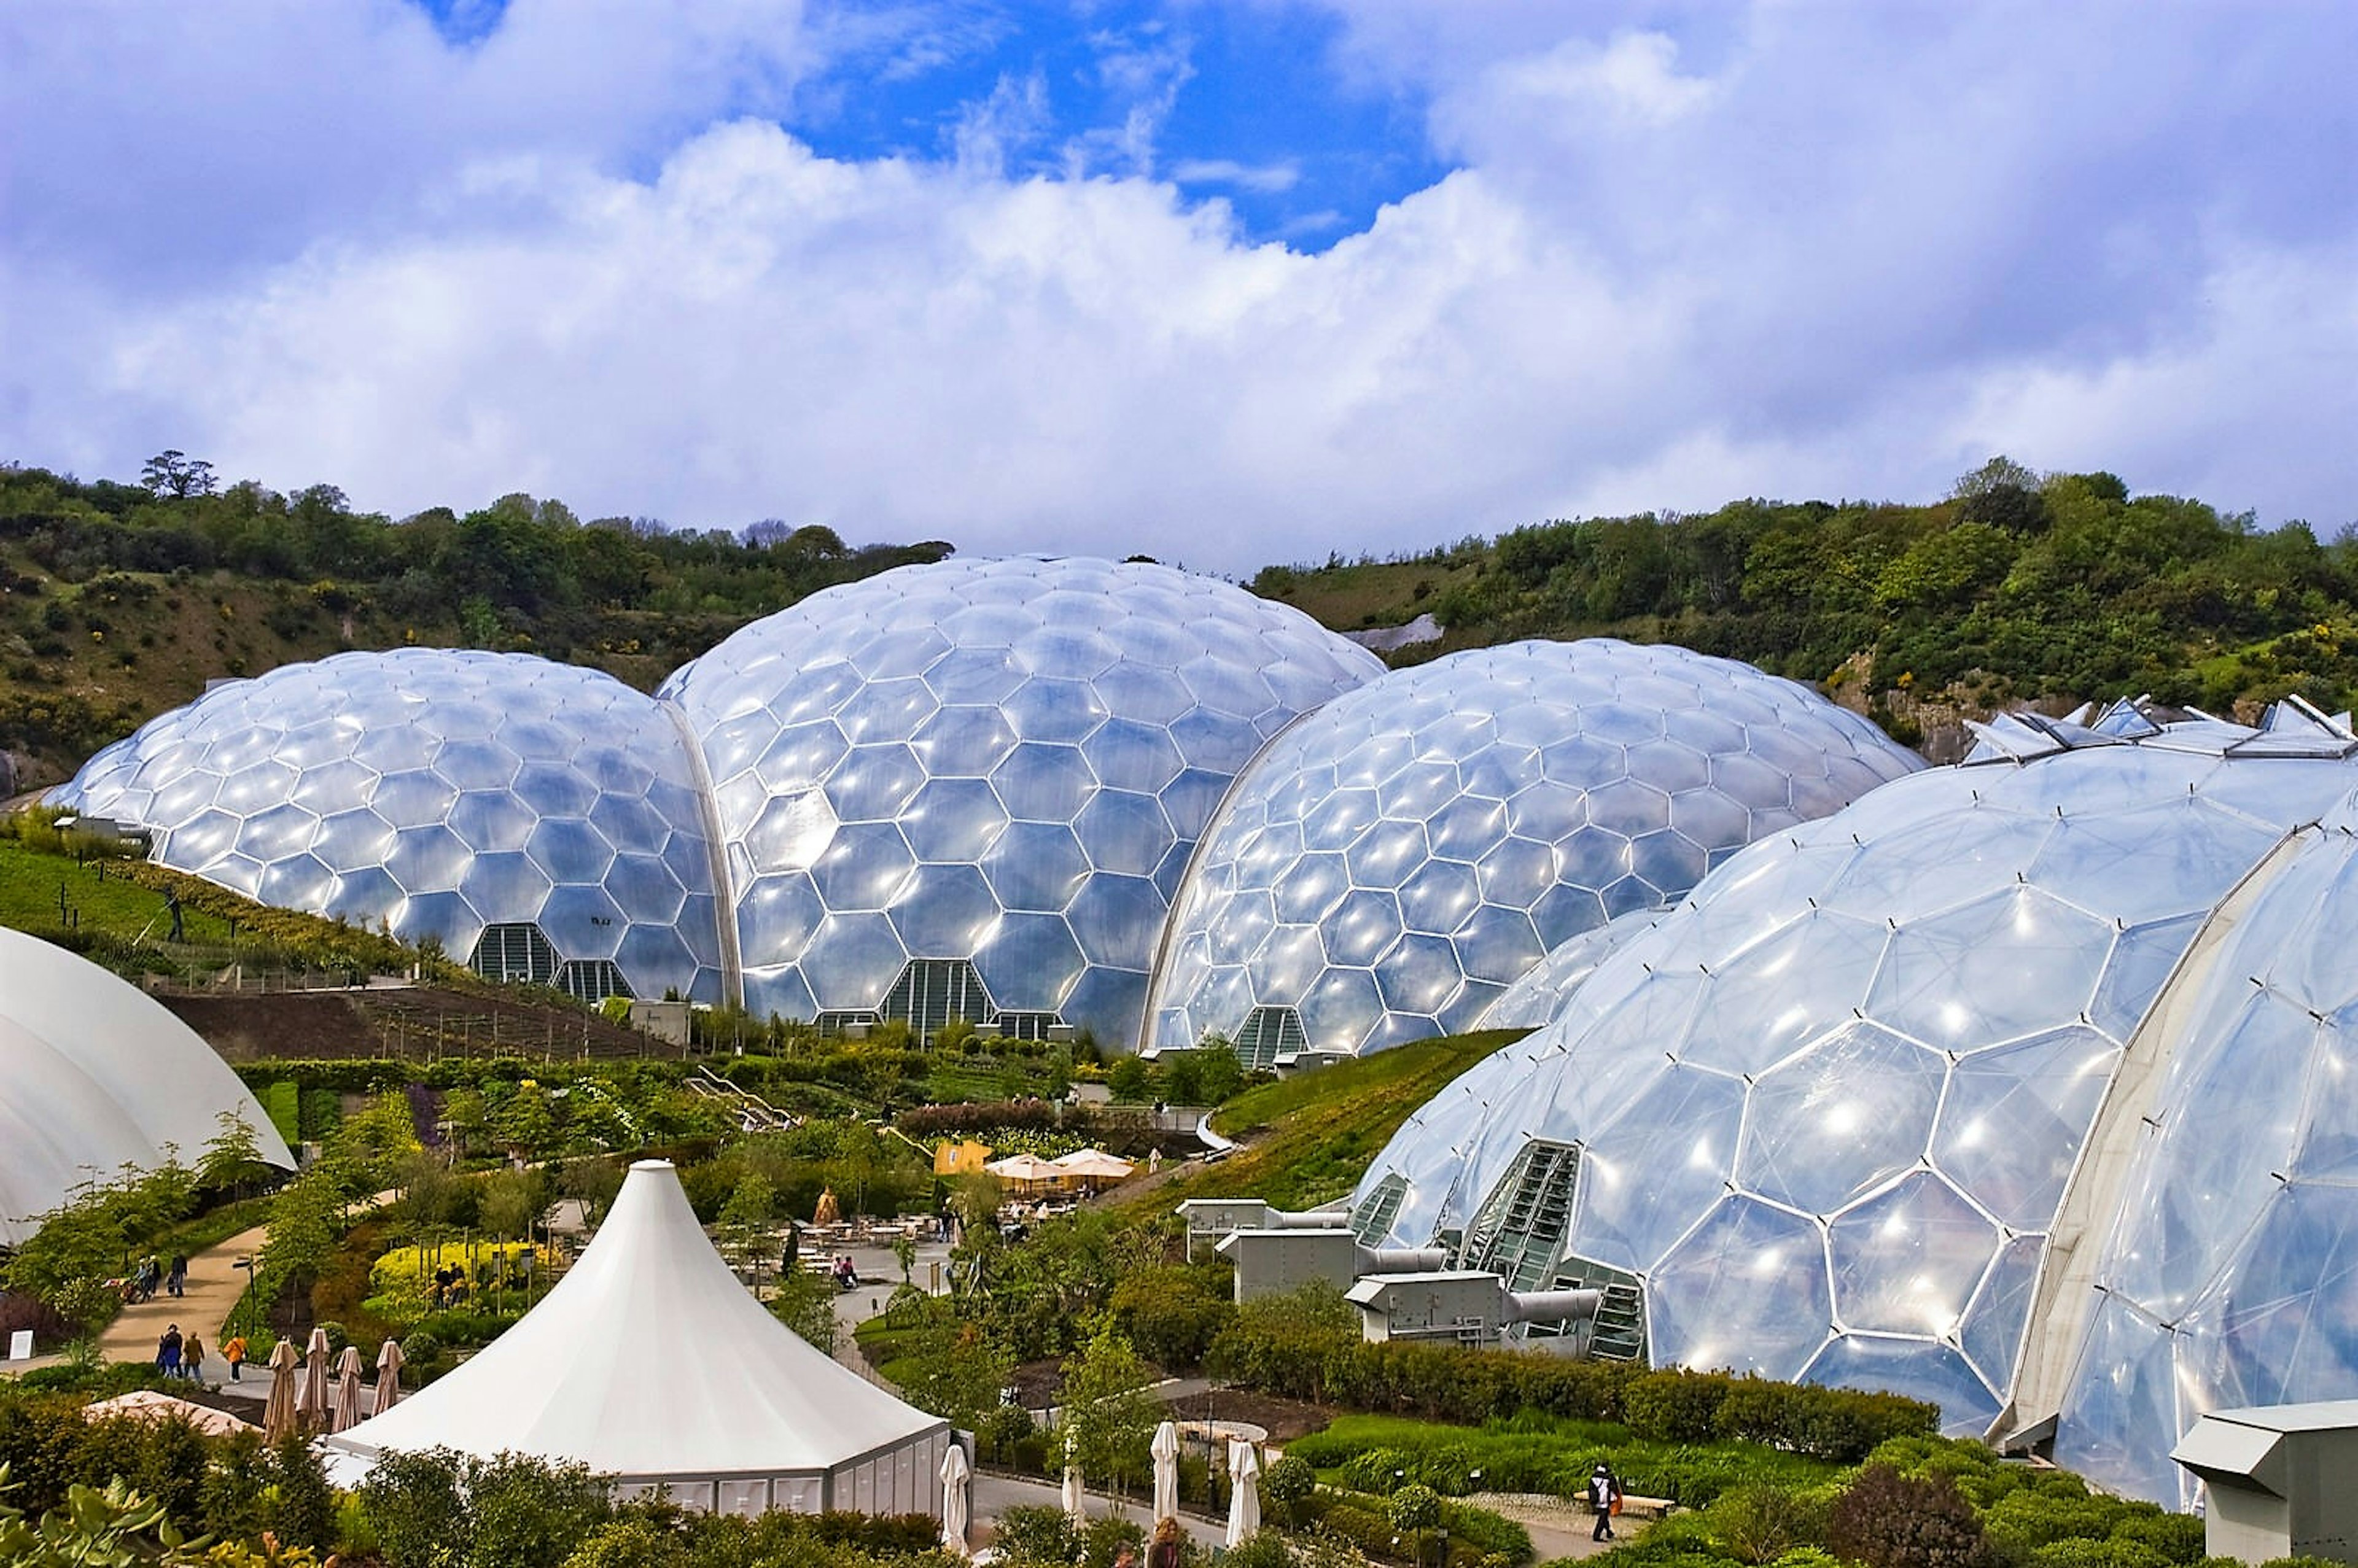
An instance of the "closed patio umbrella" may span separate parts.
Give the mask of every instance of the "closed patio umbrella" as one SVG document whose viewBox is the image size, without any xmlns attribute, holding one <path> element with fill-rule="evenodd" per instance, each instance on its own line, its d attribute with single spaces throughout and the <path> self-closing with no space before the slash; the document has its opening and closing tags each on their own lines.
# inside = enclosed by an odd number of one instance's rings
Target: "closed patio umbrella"
<svg viewBox="0 0 2358 1568">
<path fill-rule="evenodd" d="M 274 1379 L 265 1407 L 264 1426 L 266 1439 L 274 1443 L 295 1433 L 297 1425 L 297 1388 L 300 1354 L 291 1340 L 279 1339 L 268 1361 Z"/>
<path fill-rule="evenodd" d="M 1228 1470 L 1234 1490 L 1225 1541 L 1232 1549 L 1260 1530 L 1260 1519 L 1258 1494 L 1259 1464 L 1255 1450 L 1249 1442 L 1231 1441 Z"/>
<path fill-rule="evenodd" d="M 1156 1520 L 1176 1517 L 1179 1507 L 1179 1470 L 1180 1443 L 1175 1424 L 1167 1419 L 1157 1426 L 1151 1446 L 1152 1463 L 1153 1514 Z"/>
<path fill-rule="evenodd" d="M 356 1346 L 348 1345 L 338 1359 L 330 1423 L 330 1431 L 343 1433 L 362 1420 L 362 1384 L 364 1367 L 363 1357 Z"/>
<path fill-rule="evenodd" d="M 384 1342 L 377 1361 L 377 1376 L 370 1414 L 380 1415 L 391 1410 L 400 1398 L 399 1373 L 404 1362 L 404 1354 L 397 1340 L 388 1339 Z"/>
<path fill-rule="evenodd" d="M 1064 1512 L 1076 1524 L 1086 1524 L 1085 1490 L 1076 1451 L 1072 1439 L 1067 1436 L 1061 1497 Z"/>
<path fill-rule="evenodd" d="M 318 1426 L 325 1423 L 330 1414 L 330 1346 L 324 1328 L 314 1327 L 306 1349 L 301 1383 L 297 1404 L 297 1413 L 306 1426 Z"/>
<path fill-rule="evenodd" d="M 942 1533 L 945 1545 L 963 1555 L 966 1552 L 969 1513 L 968 1489 L 971 1473 L 962 1444 L 953 1442 L 946 1454 L 939 1473 L 944 1490 L 942 1511 Z"/>
</svg>

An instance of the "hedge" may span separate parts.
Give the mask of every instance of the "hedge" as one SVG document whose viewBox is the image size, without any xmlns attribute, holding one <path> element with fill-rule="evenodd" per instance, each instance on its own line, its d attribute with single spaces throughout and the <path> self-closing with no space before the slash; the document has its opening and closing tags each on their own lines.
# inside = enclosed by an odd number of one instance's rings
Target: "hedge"
<svg viewBox="0 0 2358 1568">
<path fill-rule="evenodd" d="M 1741 1437 L 1840 1464 L 1856 1463 L 1888 1438 L 1937 1433 L 1938 1407 L 1899 1396 L 1682 1369 L 1651 1371 L 1626 1363 L 1569 1359 L 1533 1352 L 1474 1350 L 1411 1342 L 1366 1342 L 1329 1330 L 1242 1313 L 1214 1342 L 1206 1361 L 1214 1374 L 1272 1394 L 1473 1426 L 1495 1415 L 1526 1409 L 1572 1420 L 1617 1422 L 1640 1437 L 1687 1443 Z"/>
</svg>

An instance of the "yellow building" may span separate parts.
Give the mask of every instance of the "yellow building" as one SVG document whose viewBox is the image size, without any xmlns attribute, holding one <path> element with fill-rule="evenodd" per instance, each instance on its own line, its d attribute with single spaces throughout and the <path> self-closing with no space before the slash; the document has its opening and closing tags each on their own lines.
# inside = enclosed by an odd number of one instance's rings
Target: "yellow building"
<svg viewBox="0 0 2358 1568">
<path fill-rule="evenodd" d="M 934 1172 L 938 1176 L 980 1174 L 991 1153 L 990 1146 L 975 1140 L 944 1141 L 936 1147 L 934 1157 Z"/>
</svg>

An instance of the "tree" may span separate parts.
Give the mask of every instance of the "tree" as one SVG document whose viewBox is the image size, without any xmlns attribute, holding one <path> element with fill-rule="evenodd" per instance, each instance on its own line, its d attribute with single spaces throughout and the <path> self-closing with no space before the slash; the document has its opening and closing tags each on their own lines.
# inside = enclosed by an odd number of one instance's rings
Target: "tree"
<svg viewBox="0 0 2358 1568">
<path fill-rule="evenodd" d="M 492 1112 L 491 1119 L 496 1137 L 517 1158 L 535 1158 L 551 1151 L 558 1135 L 558 1122 L 556 1109 L 548 1096 L 534 1082 L 521 1083 L 512 1096 Z"/>
<path fill-rule="evenodd" d="M 1175 1051 L 1163 1054 L 1160 1061 L 1160 1095 L 1167 1103 L 1183 1106 L 1201 1103 L 1203 1086 L 1201 1065 L 1195 1051 Z"/>
<path fill-rule="evenodd" d="M 224 1109 L 216 1116 L 221 1131 L 201 1150 L 195 1174 L 200 1188 L 239 1195 L 268 1180 L 272 1167 L 262 1158 L 256 1131 L 235 1109 Z"/>
<path fill-rule="evenodd" d="M 836 1351 L 838 1327 L 835 1308 L 838 1288 L 829 1279 L 806 1271 L 798 1270 L 780 1274 L 776 1290 L 766 1305 L 773 1314 L 808 1343 L 831 1357 Z"/>
<path fill-rule="evenodd" d="M 1419 1538 L 1440 1524 L 1442 1516 L 1440 1497 L 1432 1488 L 1420 1483 L 1408 1483 L 1392 1493 L 1387 1506 L 1390 1524 L 1394 1530 L 1403 1534 L 1415 1533 Z"/>
<path fill-rule="evenodd" d="M 557 1178 L 557 1189 L 561 1195 L 576 1198 L 581 1202 L 585 1222 L 593 1227 L 600 1223 L 619 1191 L 623 1175 L 619 1166 L 611 1160 L 593 1158 L 576 1161 L 563 1168 Z"/>
<path fill-rule="evenodd" d="M 1084 1473 L 1120 1481 L 1143 1474 L 1147 1444 L 1163 1411 L 1160 1403 L 1148 1391 L 1155 1374 L 1123 1336 L 1108 1323 L 1100 1325 L 1077 1356 L 1065 1361 L 1062 1400 L 1065 1424 Z"/>
<path fill-rule="evenodd" d="M 484 1228 L 492 1236 L 503 1240 L 527 1239 L 546 1204 L 541 1175 L 534 1171 L 498 1172 L 486 1179 L 478 1211 Z"/>
<path fill-rule="evenodd" d="M 480 1142 L 490 1135 L 492 1123 L 484 1096 L 477 1088 L 462 1087 L 450 1090 L 444 1098 L 441 1119 L 460 1157 L 465 1157 L 471 1143 Z"/>
<path fill-rule="evenodd" d="M 1279 1506 L 1289 1524 L 1299 1523 L 1301 1504 L 1306 1501 L 1315 1490 L 1316 1477 L 1314 1469 L 1308 1460 L 1299 1455 L 1286 1454 L 1271 1464 L 1262 1480 L 1262 1492 L 1267 1498 Z"/>
<path fill-rule="evenodd" d="M 772 1243 L 778 1202 L 774 1187 L 767 1177 L 756 1170 L 741 1177 L 717 1217 L 723 1241 L 740 1268 L 751 1266 L 755 1270 L 758 1294 L 759 1268 Z"/>
<path fill-rule="evenodd" d="M 1150 1072 L 1144 1062 L 1134 1054 L 1122 1057 L 1110 1070 L 1107 1078 L 1114 1100 L 1133 1103 L 1142 1101 L 1147 1098 L 1150 1085 Z"/>
<path fill-rule="evenodd" d="M 211 464 L 200 460 L 189 460 L 180 449 L 168 449 L 148 460 L 143 468 L 139 481 L 157 496 L 178 499 L 212 494 L 217 485 Z"/>
<path fill-rule="evenodd" d="M 1245 1069 L 1233 1045 L 1225 1038 L 1216 1034 L 1206 1038 L 1194 1054 L 1199 1062 L 1203 1104 L 1219 1105 L 1241 1090 L 1245 1084 Z"/>
</svg>

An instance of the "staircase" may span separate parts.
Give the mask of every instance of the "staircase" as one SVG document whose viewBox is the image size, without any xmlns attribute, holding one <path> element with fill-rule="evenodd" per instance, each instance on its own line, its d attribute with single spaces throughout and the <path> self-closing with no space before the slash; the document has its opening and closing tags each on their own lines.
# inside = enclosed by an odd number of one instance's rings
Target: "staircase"
<svg viewBox="0 0 2358 1568">
<path fill-rule="evenodd" d="M 1643 1362 L 1647 1357 L 1642 1291 L 1633 1281 L 1618 1280 L 1603 1283 L 1603 1296 L 1590 1334 L 1589 1353 L 1596 1358 L 1626 1362 Z"/>
<path fill-rule="evenodd" d="M 1461 1253 L 1461 1267 L 1498 1273 L 1514 1292 L 1542 1290 L 1552 1278 L 1569 1225 L 1579 1165 L 1579 1147 L 1574 1145 L 1536 1140 L 1526 1144 L 1469 1227 Z"/>
</svg>

